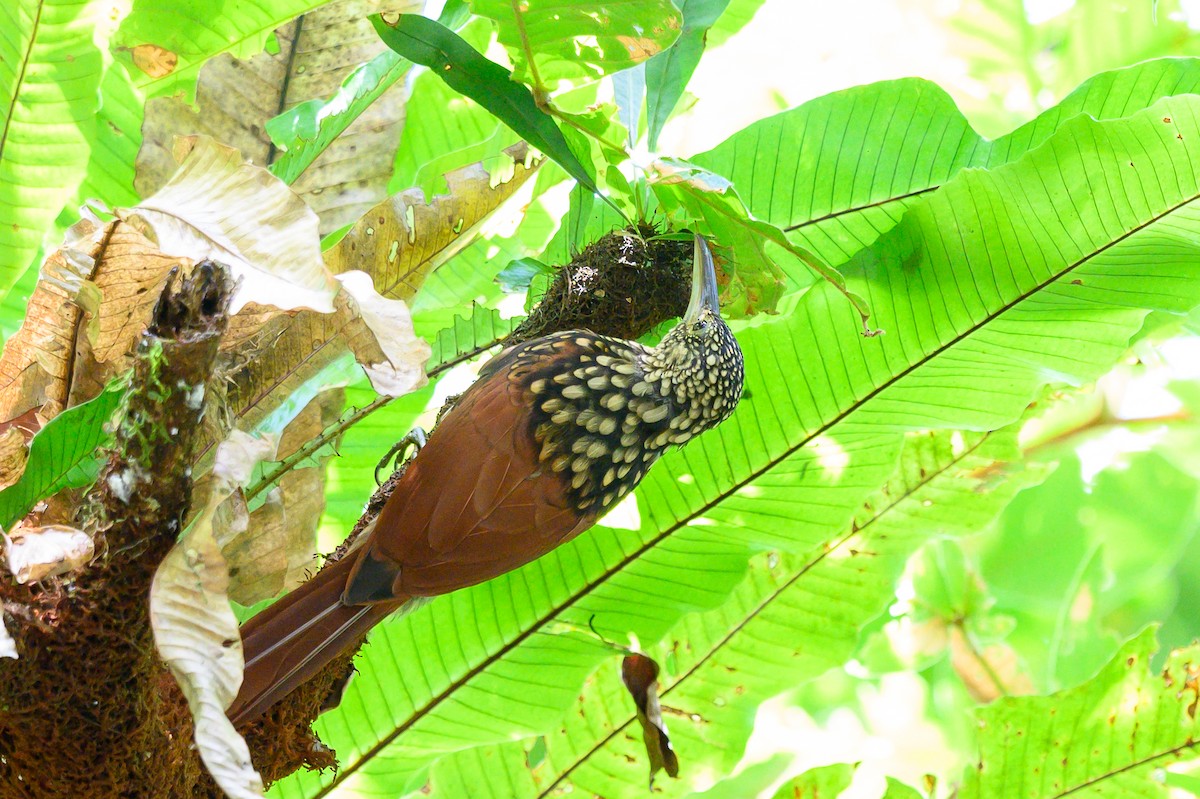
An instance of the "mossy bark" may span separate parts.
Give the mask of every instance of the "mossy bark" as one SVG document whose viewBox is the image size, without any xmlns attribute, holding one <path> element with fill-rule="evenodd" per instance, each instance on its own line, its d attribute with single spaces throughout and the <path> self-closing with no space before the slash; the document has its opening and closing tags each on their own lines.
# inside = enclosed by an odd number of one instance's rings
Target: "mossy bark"
<svg viewBox="0 0 1200 799">
<path fill-rule="evenodd" d="M 5 620 L 21 657 L 0 662 L 0 797 L 90 797 L 181 797 L 218 795 L 193 749 L 191 717 L 178 687 L 157 656 L 149 619 L 148 591 L 159 563 L 175 542 L 188 509 L 192 486 L 191 468 L 205 407 L 204 395 L 215 364 L 233 285 L 224 267 L 204 261 L 185 278 L 170 280 L 139 344 L 129 394 L 108 461 L 76 513 L 75 524 L 95 534 L 97 560 L 78 574 L 27 586 L 0 579 Z"/>
</svg>

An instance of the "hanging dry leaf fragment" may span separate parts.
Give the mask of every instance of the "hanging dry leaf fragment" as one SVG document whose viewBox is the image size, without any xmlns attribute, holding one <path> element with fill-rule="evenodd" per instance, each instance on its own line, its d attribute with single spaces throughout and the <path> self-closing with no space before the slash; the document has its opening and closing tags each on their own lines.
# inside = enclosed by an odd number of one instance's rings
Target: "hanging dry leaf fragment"
<svg viewBox="0 0 1200 799">
<path fill-rule="evenodd" d="M 15 529 L 10 536 L 5 536 L 5 551 L 8 569 L 19 584 L 27 584 L 72 571 L 90 562 L 94 553 L 93 539 L 81 530 L 65 525 L 54 524 L 41 527 Z"/>
<path fill-rule="evenodd" d="M 205 136 L 180 139 L 181 167 L 161 190 L 132 209 L 118 209 L 116 214 L 151 237 L 163 252 L 196 259 L 211 258 L 227 265 L 241 282 L 229 310 L 235 314 L 250 301 L 286 310 L 305 308 L 331 313 L 336 288 L 321 259 L 319 228 L 316 214 L 285 185 L 266 170 L 245 162 L 240 153 Z"/>
<path fill-rule="evenodd" d="M 430 344 L 415 334 L 409 309 L 404 301 L 385 298 L 376 291 L 370 276 L 364 272 L 354 271 L 337 275 L 345 291 L 343 310 L 349 317 L 342 333 L 348 345 L 378 393 L 390 396 L 400 396 L 424 385 L 426 381 L 425 364 L 431 354 Z"/>
<path fill-rule="evenodd" d="M 250 512 L 245 529 L 221 547 L 230 569 L 230 598 L 243 605 L 250 605 L 296 587 L 314 568 L 316 552 L 316 531 L 325 506 L 325 457 L 319 457 L 315 465 L 292 469 L 283 475 L 262 504 Z M 287 458 L 338 420 L 345 401 L 344 391 L 339 388 L 326 391 L 316 396 L 283 430 L 275 457 L 279 459 Z"/>
<path fill-rule="evenodd" d="M 658 664 L 652 659 L 642 654 L 634 653 L 623 657 L 621 669 L 622 680 L 634 700 L 637 710 L 637 718 L 642 727 L 644 740 L 650 764 L 650 783 L 652 787 L 655 774 L 662 769 L 672 778 L 677 778 L 679 770 L 678 759 L 671 746 L 665 723 L 662 718 L 658 697 Z"/>
<path fill-rule="evenodd" d="M 205 507 L 161 563 L 155 575 L 150 594 L 151 623 L 157 648 L 184 692 L 194 720 L 196 745 L 210 773 L 229 798 L 246 799 L 261 797 L 264 785 L 252 765 L 246 743 L 224 714 L 240 686 L 243 664 L 240 634 L 228 597 L 230 581 L 227 562 L 222 554 L 220 539 L 233 537 L 214 525 L 244 518 L 244 505 L 239 486 L 248 480 L 257 462 L 274 454 L 277 442 L 274 437 L 256 438 L 236 429 L 218 448 Z"/>
</svg>

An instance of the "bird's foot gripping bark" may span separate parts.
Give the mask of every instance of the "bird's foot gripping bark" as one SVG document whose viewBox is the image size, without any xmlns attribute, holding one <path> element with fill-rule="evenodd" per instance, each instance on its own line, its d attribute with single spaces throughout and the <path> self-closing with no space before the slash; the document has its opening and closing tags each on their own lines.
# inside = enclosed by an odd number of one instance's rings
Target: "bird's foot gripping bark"
<svg viewBox="0 0 1200 799">
<path fill-rule="evenodd" d="M 381 485 L 387 478 L 381 479 L 380 475 L 390 464 L 394 463 L 397 470 L 402 463 L 406 462 L 416 455 L 425 445 L 428 439 L 428 435 L 424 429 L 418 426 L 413 428 L 409 433 L 394 444 L 376 466 L 375 473 L 376 484 Z M 411 446 L 413 454 L 407 458 L 403 457 Z"/>
</svg>

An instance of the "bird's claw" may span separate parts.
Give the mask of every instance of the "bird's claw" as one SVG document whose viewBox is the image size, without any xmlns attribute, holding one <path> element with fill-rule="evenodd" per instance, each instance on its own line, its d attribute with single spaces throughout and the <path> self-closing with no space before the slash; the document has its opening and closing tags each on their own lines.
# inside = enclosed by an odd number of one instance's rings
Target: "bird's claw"
<svg viewBox="0 0 1200 799">
<path fill-rule="evenodd" d="M 393 460 L 398 466 L 409 447 L 413 448 L 412 458 L 424 447 L 427 442 L 428 437 L 424 429 L 420 427 L 414 427 L 409 433 L 393 445 L 377 465 L 375 471 L 375 478 L 377 485 L 381 485 L 386 478 L 381 479 L 380 474 Z"/>
</svg>

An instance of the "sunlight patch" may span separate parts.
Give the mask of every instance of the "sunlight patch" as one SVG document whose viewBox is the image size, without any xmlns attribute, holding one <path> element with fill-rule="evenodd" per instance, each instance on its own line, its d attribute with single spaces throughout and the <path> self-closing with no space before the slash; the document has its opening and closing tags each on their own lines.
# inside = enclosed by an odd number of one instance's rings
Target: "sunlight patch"
<svg viewBox="0 0 1200 799">
<path fill-rule="evenodd" d="M 850 461 L 849 453 L 835 440 L 827 436 L 818 436 L 813 440 L 811 445 L 817 461 L 823 470 L 827 472 L 830 479 L 834 481 L 839 480 Z"/>
<path fill-rule="evenodd" d="M 637 531 L 641 529 L 642 525 L 636 497 L 636 493 L 630 493 L 619 502 L 606 514 L 601 518 L 599 523 L 607 527 Z"/>
</svg>

